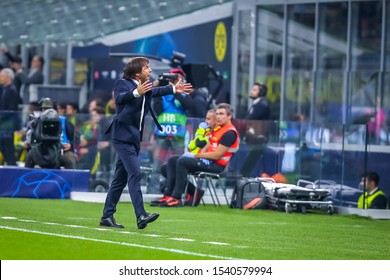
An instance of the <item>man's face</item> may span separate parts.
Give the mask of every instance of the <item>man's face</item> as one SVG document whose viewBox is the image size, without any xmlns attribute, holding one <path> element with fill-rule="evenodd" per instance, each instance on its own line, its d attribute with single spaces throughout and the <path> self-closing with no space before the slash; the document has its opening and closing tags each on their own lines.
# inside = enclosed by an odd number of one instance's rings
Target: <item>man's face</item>
<svg viewBox="0 0 390 280">
<path fill-rule="evenodd" d="M 8 85 L 10 82 L 10 78 L 2 71 L 0 71 L 0 84 L 3 85 Z"/>
<path fill-rule="evenodd" d="M 224 109 L 217 109 L 216 112 L 216 124 L 222 126 L 229 122 L 230 121 L 232 116 L 228 116 L 226 110 Z"/>
<path fill-rule="evenodd" d="M 41 66 L 41 62 L 38 56 L 34 56 L 31 62 L 31 68 L 36 69 L 40 69 L 42 65 Z"/>
<path fill-rule="evenodd" d="M 94 100 L 92 100 L 89 105 L 89 109 L 90 115 L 95 108 L 96 110 L 97 104 L 98 103 Z"/>
<path fill-rule="evenodd" d="M 144 82 L 149 80 L 150 78 L 151 72 L 152 74 L 152 70 L 149 65 L 148 63 L 147 65 L 143 66 L 142 69 L 141 73 L 137 74 L 138 76 L 138 80 L 142 82 L 140 83 L 144 83 Z"/>
<path fill-rule="evenodd" d="M 259 96 L 260 88 L 258 85 L 253 85 L 251 90 L 250 97 L 255 99 L 256 98 L 260 97 Z"/>
<path fill-rule="evenodd" d="M 72 115 L 76 113 L 74 108 L 72 107 L 74 106 L 68 105 L 66 107 L 66 114 L 68 115 Z"/>
<path fill-rule="evenodd" d="M 362 177 L 361 182 L 362 187 L 364 186 L 364 182 L 366 184 L 366 188 L 368 192 L 369 192 L 375 189 L 376 185 L 375 187 L 375 182 L 373 181 L 368 181 L 370 180 L 366 177 Z"/>
<path fill-rule="evenodd" d="M 208 112 L 205 119 L 206 123 L 212 128 L 215 126 L 216 122 L 216 115 L 214 113 Z"/>
</svg>

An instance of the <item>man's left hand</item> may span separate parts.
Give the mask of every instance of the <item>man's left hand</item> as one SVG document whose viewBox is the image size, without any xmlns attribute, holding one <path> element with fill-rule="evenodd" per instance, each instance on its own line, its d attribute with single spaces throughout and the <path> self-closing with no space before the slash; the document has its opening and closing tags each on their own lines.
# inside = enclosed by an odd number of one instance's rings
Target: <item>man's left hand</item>
<svg viewBox="0 0 390 280">
<path fill-rule="evenodd" d="M 180 78 L 176 84 L 174 86 L 176 90 L 177 93 L 183 93 L 188 95 L 189 94 L 193 91 L 193 88 L 191 83 L 181 83 L 182 79 Z"/>
</svg>

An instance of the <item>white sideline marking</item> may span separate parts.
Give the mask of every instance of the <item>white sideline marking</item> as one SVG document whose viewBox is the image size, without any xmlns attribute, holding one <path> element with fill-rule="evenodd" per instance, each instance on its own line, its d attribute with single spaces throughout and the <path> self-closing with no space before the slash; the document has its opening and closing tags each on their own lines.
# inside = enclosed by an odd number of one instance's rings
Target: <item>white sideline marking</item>
<svg viewBox="0 0 390 280">
<path fill-rule="evenodd" d="M 243 245 L 239 245 L 237 246 L 232 246 L 235 248 L 240 248 L 241 249 L 242 248 L 246 249 L 247 248 L 251 248 L 248 246 Z"/>
<path fill-rule="evenodd" d="M 162 235 L 154 234 L 143 234 L 143 236 L 154 237 L 162 237 Z"/>
<path fill-rule="evenodd" d="M 205 244 L 220 245 L 227 246 L 231 244 L 219 242 L 201 242 Z"/>
<path fill-rule="evenodd" d="M 85 226 L 75 225 L 65 225 L 63 226 L 74 228 L 87 228 Z"/>
<path fill-rule="evenodd" d="M 124 234 L 136 234 L 138 233 L 126 231 L 116 231 L 116 232 Z"/>
<path fill-rule="evenodd" d="M 113 241 L 101 239 L 83 237 L 83 236 L 70 235 L 58 234 L 54 233 L 31 230 L 20 228 L 16 228 L 5 226 L 0 226 L 1 229 L 4 229 L 25 232 L 58 237 L 65 238 L 91 241 L 104 243 L 120 245 L 124 246 L 140 248 L 163 251 L 181 254 L 188 255 L 203 257 L 215 258 L 215 259 L 238 260 L 235 258 L 222 256 L 206 254 L 199 253 L 181 250 L 161 247 L 148 246 L 139 244 L 130 243 Z"/>
<path fill-rule="evenodd" d="M 30 223 L 34 223 L 39 222 L 34 220 L 21 219 L 18 221 Z"/>
<path fill-rule="evenodd" d="M 63 226 L 73 228 L 79 228 L 90 229 L 100 231 L 110 231 L 123 234 L 127 234 L 134 235 L 141 234 L 141 233 L 136 232 L 124 231 L 118 231 L 108 228 L 101 227 L 95 228 L 85 227 L 87 226 L 76 225 L 62 224 L 51 222 L 42 222 L 40 223 L 50 225 Z M 231 244 L 220 242 L 219 242 L 206 241 L 201 243 L 207 244 L 225 246 L 231 246 L 237 248 L 249 248 L 249 246 L 232 246 Z M 171 237 L 173 238 L 166 238 L 168 239 L 177 241 L 188 242 L 194 242 L 197 240 L 185 238 L 177 238 Z M 0 219 L 5 219 L 23 221 L 32 221 L 34 220 L 25 220 L 19 219 L 16 217 L 0 217 Z M 163 237 L 162 235 L 154 234 L 142 234 L 143 235 L 141 236 L 156 237 Z M 33 221 L 35 222 L 39 222 L 40 221 Z"/>
<path fill-rule="evenodd" d="M 53 222 L 41 222 L 42 224 L 51 225 L 61 225 L 61 224 Z"/>
<path fill-rule="evenodd" d="M 180 238 L 169 238 L 167 239 L 179 241 L 190 242 L 194 242 L 195 240 L 194 239 Z"/>
</svg>

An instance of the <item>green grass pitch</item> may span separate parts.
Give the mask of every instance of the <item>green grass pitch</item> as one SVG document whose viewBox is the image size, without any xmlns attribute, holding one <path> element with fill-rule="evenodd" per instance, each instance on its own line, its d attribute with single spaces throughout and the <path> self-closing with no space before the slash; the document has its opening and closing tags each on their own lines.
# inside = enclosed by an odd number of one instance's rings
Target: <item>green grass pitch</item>
<svg viewBox="0 0 390 280">
<path fill-rule="evenodd" d="M 117 222 L 126 225 L 124 229 L 103 228 L 98 226 L 103 207 L 102 203 L 91 203 L 66 200 L 45 200 L 0 198 L 0 259 L 5 260 L 108 260 L 220 260 L 239 259 L 262 260 L 345 260 L 353 259 L 390 260 L 390 220 L 376 220 L 350 215 L 336 215 L 330 216 L 323 212 L 295 213 L 290 214 L 269 210 L 251 210 L 247 211 L 222 207 L 207 206 L 175 208 L 159 208 L 146 206 L 148 212 L 160 212 L 160 218 L 143 230 L 137 230 L 132 204 L 128 203 L 119 203 L 115 217 Z"/>
</svg>

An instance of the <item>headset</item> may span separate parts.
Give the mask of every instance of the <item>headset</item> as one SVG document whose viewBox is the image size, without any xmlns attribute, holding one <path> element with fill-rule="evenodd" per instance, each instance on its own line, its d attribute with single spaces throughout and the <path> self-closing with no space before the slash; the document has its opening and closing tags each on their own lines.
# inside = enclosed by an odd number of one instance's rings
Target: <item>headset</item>
<svg viewBox="0 0 390 280">
<path fill-rule="evenodd" d="M 259 87 L 259 91 L 258 96 L 261 97 L 265 97 L 267 94 L 268 89 L 266 85 L 264 84 L 256 83 L 253 85 L 257 85 Z"/>
<path fill-rule="evenodd" d="M 260 85 L 259 88 L 260 88 L 259 92 L 259 96 L 262 97 L 266 97 L 267 95 L 268 88 L 267 87 L 265 84 L 258 84 Z"/>
</svg>

